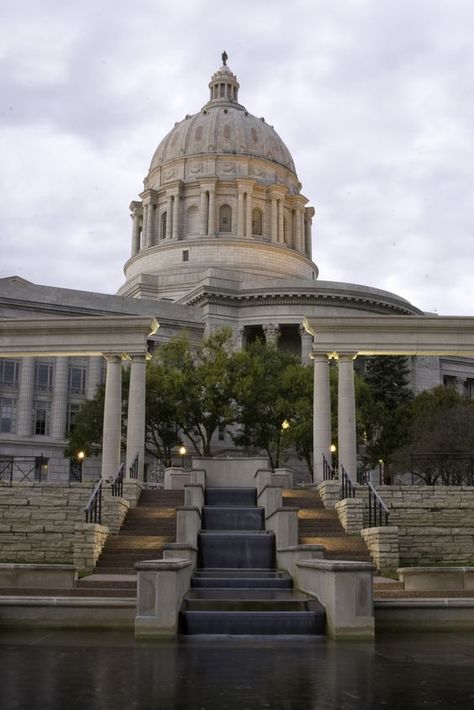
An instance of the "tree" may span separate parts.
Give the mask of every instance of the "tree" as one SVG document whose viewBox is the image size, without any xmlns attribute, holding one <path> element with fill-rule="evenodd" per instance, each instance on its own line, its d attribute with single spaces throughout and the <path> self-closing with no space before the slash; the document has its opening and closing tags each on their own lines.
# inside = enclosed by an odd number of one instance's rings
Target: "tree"
<svg viewBox="0 0 474 710">
<path fill-rule="evenodd" d="M 168 395 L 168 403 L 173 409 L 173 417 L 177 430 L 181 431 L 192 444 L 197 454 L 205 456 L 211 456 L 211 443 L 212 437 L 218 426 L 231 424 L 235 419 L 235 407 L 233 399 L 234 387 L 234 355 L 231 345 L 232 334 L 230 328 L 223 328 L 196 345 L 192 345 L 186 336 L 176 337 L 158 348 L 154 362 L 155 366 L 161 369 Z M 158 406 L 156 416 L 160 416 Z"/>
<path fill-rule="evenodd" d="M 85 401 L 81 406 L 76 415 L 73 430 L 66 435 L 68 443 L 64 452 L 65 457 L 70 458 L 75 458 L 79 451 L 83 451 L 86 456 L 95 456 L 101 453 L 102 445 L 103 418 L 105 395 L 105 386 L 98 386 L 94 399 Z"/>
<path fill-rule="evenodd" d="M 282 448 L 282 423 L 291 417 L 291 403 L 294 398 L 294 392 L 290 378 L 284 374 L 287 368 L 297 363 L 294 357 L 278 350 L 273 346 L 256 340 L 244 351 L 235 354 L 235 383 L 234 396 L 237 407 L 236 420 L 240 429 L 234 436 L 234 442 L 240 446 L 260 448 L 267 453 L 272 467 L 279 467 Z"/>
<path fill-rule="evenodd" d="M 366 442 L 364 456 L 365 463 L 374 468 L 381 459 L 384 463 L 384 471 L 386 478 L 390 481 L 390 467 L 393 453 L 403 445 L 409 437 L 412 412 L 411 407 L 413 396 L 409 386 L 408 378 L 409 370 L 406 358 L 397 356 L 379 356 L 366 359 L 364 377 L 371 390 L 371 395 L 361 408 L 360 418 L 365 430 L 365 436 Z"/>
<path fill-rule="evenodd" d="M 474 401 L 460 394 L 451 388 L 441 386 L 432 390 L 423 392 L 414 398 L 412 407 L 413 415 L 409 441 L 397 452 L 396 463 L 399 470 L 404 471 L 411 470 L 429 486 L 441 481 L 444 485 L 472 482 L 472 453 L 474 449 Z"/>
</svg>

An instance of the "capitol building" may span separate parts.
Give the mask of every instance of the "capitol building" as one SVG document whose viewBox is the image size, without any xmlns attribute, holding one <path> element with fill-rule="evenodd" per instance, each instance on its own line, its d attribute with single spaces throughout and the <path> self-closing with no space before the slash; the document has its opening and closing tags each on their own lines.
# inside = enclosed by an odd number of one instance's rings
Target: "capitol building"
<svg viewBox="0 0 474 710">
<path fill-rule="evenodd" d="M 255 116 L 241 103 L 239 80 L 228 66 L 225 52 L 222 65 L 210 78 L 208 99 L 199 111 L 176 123 L 154 151 L 142 193 L 131 204 L 131 254 L 124 266 L 124 281 L 115 296 L 34 284 L 14 275 L 0 280 L 0 318 L 37 319 L 88 316 L 150 316 L 161 324 L 154 338 L 160 343 L 185 330 L 195 342 L 223 326 L 231 327 L 236 350 L 259 337 L 298 356 L 307 365 L 313 337 L 301 326 L 305 317 L 361 315 L 423 315 L 422 311 L 400 296 L 368 286 L 319 280 L 317 261 L 317 216 L 301 184 L 290 152 L 274 128 L 263 118 Z M 0 358 L 0 463 L 21 458 L 36 460 L 51 480 L 67 480 L 78 472 L 63 455 L 66 434 L 73 428 L 75 415 L 84 399 L 93 397 L 104 376 L 104 357 L 59 357 Z M 417 391 L 447 383 L 470 395 L 474 374 L 472 361 L 464 357 L 411 357 L 412 388 Z M 225 431 L 216 435 L 216 448 L 232 447 L 231 439 Z M 96 461 L 84 462 L 84 477 L 97 475 Z"/>
</svg>

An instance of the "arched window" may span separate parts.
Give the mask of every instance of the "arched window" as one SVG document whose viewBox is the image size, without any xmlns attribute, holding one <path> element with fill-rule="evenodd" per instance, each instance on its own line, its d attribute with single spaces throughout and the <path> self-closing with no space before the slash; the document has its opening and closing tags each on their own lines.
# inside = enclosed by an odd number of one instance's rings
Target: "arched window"
<svg viewBox="0 0 474 710">
<path fill-rule="evenodd" d="M 232 231 L 232 211 L 230 205 L 225 204 L 220 207 L 219 214 L 219 231 L 227 233 Z"/>
<path fill-rule="evenodd" d="M 199 235 L 199 211 L 197 206 L 194 205 L 189 207 L 186 213 L 185 230 L 185 234 L 188 236 Z"/>
<path fill-rule="evenodd" d="M 160 236 L 162 240 L 166 237 L 167 221 L 167 213 L 166 211 L 162 213 L 160 220 Z"/>
<path fill-rule="evenodd" d="M 252 235 L 262 236 L 263 232 L 263 214 L 261 210 L 257 208 L 252 210 Z"/>
</svg>

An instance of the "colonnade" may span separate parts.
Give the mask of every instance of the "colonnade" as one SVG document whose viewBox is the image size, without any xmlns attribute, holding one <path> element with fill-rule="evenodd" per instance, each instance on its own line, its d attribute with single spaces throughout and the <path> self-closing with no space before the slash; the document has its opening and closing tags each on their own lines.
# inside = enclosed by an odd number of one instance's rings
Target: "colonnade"
<svg viewBox="0 0 474 710">
<path fill-rule="evenodd" d="M 154 190 L 147 190 L 142 196 L 142 202 L 135 201 L 131 203 L 130 208 L 132 215 L 132 256 L 138 254 L 141 248 L 146 248 L 156 245 L 159 239 L 178 240 L 182 235 L 182 182 L 178 181 L 166 189 L 166 207 L 159 220 L 166 211 L 165 225 L 158 221 L 158 193 Z M 264 217 L 270 221 L 265 230 L 271 243 L 291 246 L 296 250 L 311 257 L 311 225 L 314 209 L 305 206 L 306 198 L 299 195 L 289 195 L 284 187 L 272 186 L 268 191 L 265 199 L 269 209 L 265 217 L 265 209 L 261 209 Z M 231 232 L 240 238 L 253 236 L 252 219 L 253 208 L 262 203 L 255 201 L 254 194 L 255 180 L 241 178 L 236 181 L 236 213 L 233 217 L 233 222 Z M 216 192 L 217 178 L 200 181 L 199 204 L 199 236 L 204 237 L 214 237 L 219 230 L 218 210 L 216 206 Z M 235 205 L 234 200 L 229 200 L 231 207 Z"/>
<path fill-rule="evenodd" d="M 354 479 L 357 471 L 356 427 L 356 416 L 353 361 L 358 353 L 339 353 L 336 355 L 338 366 L 338 444 L 337 442 L 339 468 L 343 467 Z M 321 354 L 313 354 L 314 372 L 313 407 L 313 440 L 314 444 L 313 459 L 314 481 L 318 483 L 323 480 L 324 457 L 329 463 L 331 459 L 331 410 L 329 376 L 329 359 L 327 355 Z"/>
<path fill-rule="evenodd" d="M 120 464 L 121 453 L 122 377 L 122 357 L 115 354 L 105 354 L 107 365 L 105 389 L 102 459 L 102 478 L 109 478 L 115 474 Z M 130 362 L 130 377 L 127 422 L 126 457 L 126 476 L 128 477 L 134 458 L 138 453 L 138 478 L 143 480 L 143 471 L 145 448 L 145 408 L 146 386 L 146 358 L 144 353 L 129 354 Z"/>
</svg>

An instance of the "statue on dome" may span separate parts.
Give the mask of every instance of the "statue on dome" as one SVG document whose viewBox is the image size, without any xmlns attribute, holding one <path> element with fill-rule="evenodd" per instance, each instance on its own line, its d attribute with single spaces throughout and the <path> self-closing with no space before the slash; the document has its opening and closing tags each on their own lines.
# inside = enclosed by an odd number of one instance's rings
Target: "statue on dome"
<svg viewBox="0 0 474 710">
<path fill-rule="evenodd" d="M 227 64 L 228 56 L 225 50 L 224 50 L 221 56 L 223 64 L 223 66 L 226 66 Z"/>
</svg>

